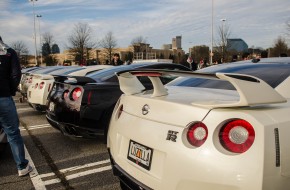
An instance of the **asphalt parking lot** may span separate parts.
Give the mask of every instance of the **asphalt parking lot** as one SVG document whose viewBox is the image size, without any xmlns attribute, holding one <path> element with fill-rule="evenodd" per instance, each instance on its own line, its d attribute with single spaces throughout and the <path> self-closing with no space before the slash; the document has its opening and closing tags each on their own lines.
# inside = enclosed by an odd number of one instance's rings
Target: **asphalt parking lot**
<svg viewBox="0 0 290 190">
<path fill-rule="evenodd" d="M 18 177 L 16 167 L 9 146 L 6 147 L 4 151 L 0 153 L 0 189 L 6 190 L 23 189 L 88 189 L 109 190 L 120 189 L 118 179 L 113 175 L 106 147 L 104 143 L 103 137 L 92 139 L 74 138 L 65 136 L 55 129 L 50 126 L 46 120 L 45 114 L 34 111 L 26 102 L 20 103 L 18 100 L 20 96 L 16 96 L 15 100 L 20 122 L 20 128 L 27 151 L 26 157 L 31 160 L 31 164 L 35 167 L 34 171 L 29 175 L 24 177 Z"/>
</svg>

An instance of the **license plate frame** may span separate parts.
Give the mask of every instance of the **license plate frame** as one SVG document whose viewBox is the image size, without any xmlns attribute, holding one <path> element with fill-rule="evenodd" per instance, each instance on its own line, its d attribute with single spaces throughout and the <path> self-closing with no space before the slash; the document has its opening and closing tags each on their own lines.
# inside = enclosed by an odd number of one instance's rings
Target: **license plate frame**
<svg viewBox="0 0 290 190">
<path fill-rule="evenodd" d="M 132 140 L 130 140 L 129 143 L 127 158 L 129 160 L 141 167 L 149 171 L 150 171 L 152 162 L 153 152 L 153 148 L 151 148 L 142 144 L 139 143 Z"/>
</svg>

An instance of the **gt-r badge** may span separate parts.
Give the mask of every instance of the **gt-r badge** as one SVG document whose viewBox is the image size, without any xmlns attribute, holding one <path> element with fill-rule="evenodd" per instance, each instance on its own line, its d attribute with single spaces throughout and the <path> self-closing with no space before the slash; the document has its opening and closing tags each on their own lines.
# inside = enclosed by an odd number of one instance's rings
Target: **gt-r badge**
<svg viewBox="0 0 290 190">
<path fill-rule="evenodd" d="M 167 140 L 171 141 L 176 142 L 178 132 L 169 130 L 167 134 L 167 136 L 166 140 Z"/>
<path fill-rule="evenodd" d="M 149 105 L 145 104 L 142 108 L 142 113 L 143 115 L 147 115 L 148 114 L 150 109 Z"/>
</svg>

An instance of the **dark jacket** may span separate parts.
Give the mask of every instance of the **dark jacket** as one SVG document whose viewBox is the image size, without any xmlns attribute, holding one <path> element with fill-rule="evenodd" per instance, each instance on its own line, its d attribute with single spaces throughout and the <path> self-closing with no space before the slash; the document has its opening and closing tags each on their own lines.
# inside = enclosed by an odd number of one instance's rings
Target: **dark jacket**
<svg viewBox="0 0 290 190">
<path fill-rule="evenodd" d="M 123 65 L 123 61 L 119 59 L 118 59 L 116 63 L 114 59 L 111 61 L 111 65 L 118 66 L 119 65 Z"/>
<path fill-rule="evenodd" d="M 0 97 L 5 97 L 14 96 L 16 93 L 21 77 L 21 67 L 16 53 L 13 49 L 9 48 L 7 51 L 6 55 L 0 55 L 0 89 L 1 87 L 0 93 Z"/>
</svg>

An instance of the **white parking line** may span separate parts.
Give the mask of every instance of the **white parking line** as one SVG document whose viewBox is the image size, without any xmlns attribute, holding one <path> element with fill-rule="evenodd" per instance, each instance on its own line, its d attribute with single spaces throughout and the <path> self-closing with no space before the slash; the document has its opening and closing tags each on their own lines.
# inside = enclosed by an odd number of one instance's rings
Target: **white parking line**
<svg viewBox="0 0 290 190">
<path fill-rule="evenodd" d="M 29 107 L 27 108 L 18 108 L 17 111 L 22 111 L 29 110 L 33 110 L 33 108 Z"/>
<path fill-rule="evenodd" d="M 43 124 L 41 125 L 27 126 L 28 130 L 40 129 L 45 128 L 51 127 L 50 124 Z M 24 131 L 27 129 L 23 127 L 18 128 L 21 130 L 19 131 Z"/>
<path fill-rule="evenodd" d="M 44 183 L 41 179 L 38 173 L 29 153 L 28 152 L 26 147 L 24 145 L 25 150 L 25 154 L 27 159 L 29 160 L 29 164 L 33 167 L 33 171 L 29 173 L 32 182 L 34 186 L 35 190 L 46 190 L 45 184 Z"/>
<path fill-rule="evenodd" d="M 107 166 L 105 166 L 103 167 L 90 170 L 89 170 L 66 176 L 66 179 L 69 180 L 81 177 L 92 174 L 97 173 L 98 173 L 112 169 L 111 165 Z M 61 182 L 60 181 L 59 179 L 54 179 L 45 181 L 44 182 L 45 185 L 49 185 L 57 183 Z"/>
<path fill-rule="evenodd" d="M 111 161 L 109 159 L 105 160 L 96 162 L 83 165 L 76 166 L 68 168 L 62 169 L 61 168 L 60 172 L 65 173 L 72 171 L 73 171 L 77 170 L 91 167 L 103 164 L 109 163 Z M 43 178 L 53 176 L 56 174 L 52 173 L 48 173 L 46 174 L 41 174 L 40 177 Z"/>
<path fill-rule="evenodd" d="M 86 168 L 95 166 L 107 163 L 108 163 L 111 161 L 108 159 L 106 160 L 101 161 L 88 164 L 77 166 L 64 169 L 59 170 L 62 172 L 65 173 L 72 171 Z"/>
<path fill-rule="evenodd" d="M 53 173 L 39 174 L 25 146 L 25 153 L 26 157 L 29 161 L 30 165 L 35 169 L 30 173 L 30 177 L 35 189 L 38 190 L 46 190 L 46 185 L 49 185 L 61 182 L 59 178 L 48 180 L 42 180 L 42 178 L 48 177 L 55 176 L 55 173 Z M 68 181 L 69 180 L 84 176 L 96 173 L 98 173 L 112 169 L 111 165 L 107 166 L 106 166 L 89 170 L 80 172 L 74 174 L 68 175 L 65 177 Z M 96 162 L 87 164 L 75 166 L 59 170 L 61 171 L 59 172 L 66 173 L 73 171 L 87 168 L 92 167 L 99 165 L 110 163 L 110 159 L 108 159 Z M 40 129 L 44 128 L 51 127 L 50 124 L 43 124 L 39 125 L 27 126 L 28 131 L 29 130 Z M 23 131 L 27 129 L 23 127 L 20 127 L 20 131 Z"/>
<path fill-rule="evenodd" d="M 90 170 L 82 172 L 81 172 L 74 174 L 66 176 L 67 180 L 69 180 L 80 177 L 95 173 L 97 173 L 105 171 L 112 169 L 111 165 L 107 166 L 105 166 L 103 167 Z"/>
<path fill-rule="evenodd" d="M 100 172 L 108 170 L 112 169 L 111 168 L 111 166 L 106 166 L 102 167 L 85 171 L 81 172 L 66 176 L 67 181 L 68 180 L 84 176 L 91 174 Z M 108 163 L 111 161 L 109 159 L 101 161 L 87 164 L 71 167 L 69 168 L 61 169 L 60 172 L 65 173 L 72 171 L 73 171 L 86 168 L 95 166 Z M 60 181 L 59 179 L 52 179 L 50 180 L 44 181 L 45 186 L 46 185 L 49 185 L 57 183 L 61 182 Z M 46 174 L 41 174 L 40 176 L 41 178 L 50 177 L 56 175 L 53 173 L 48 173 Z"/>
</svg>

